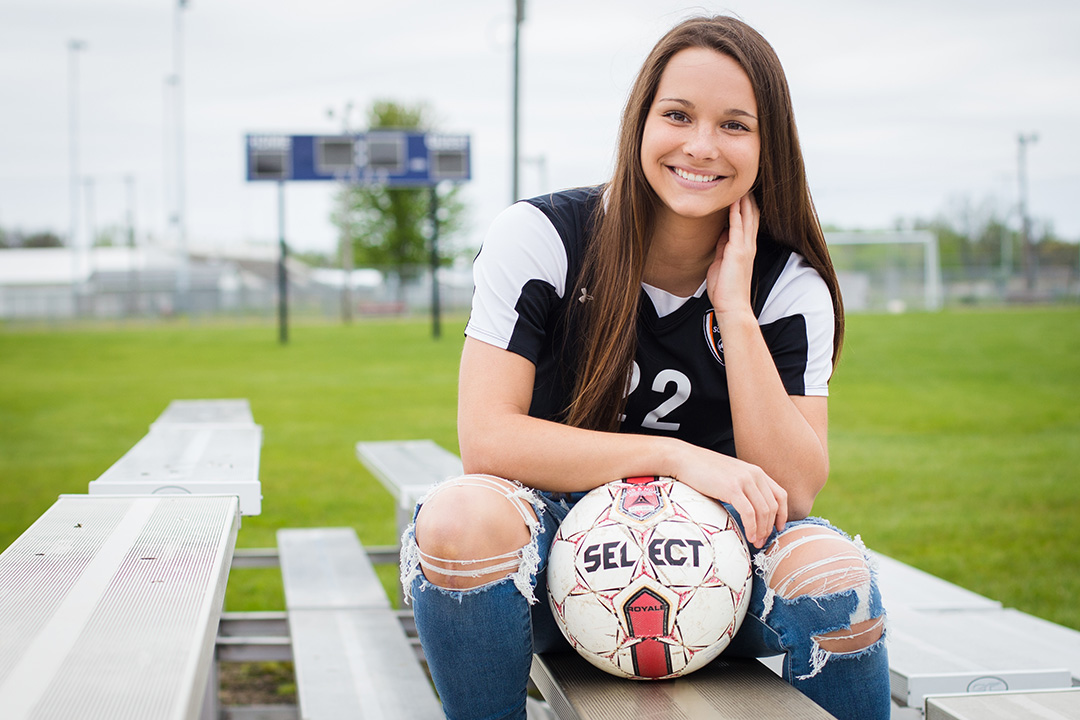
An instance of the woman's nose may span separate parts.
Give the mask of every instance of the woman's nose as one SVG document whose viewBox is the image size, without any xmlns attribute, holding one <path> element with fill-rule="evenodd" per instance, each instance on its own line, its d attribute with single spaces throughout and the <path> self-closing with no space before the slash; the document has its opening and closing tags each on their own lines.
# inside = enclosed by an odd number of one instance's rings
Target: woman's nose
<svg viewBox="0 0 1080 720">
<path fill-rule="evenodd" d="M 708 160 L 715 159 L 719 154 L 719 140 L 716 133 L 710 128 L 699 127 L 694 129 L 684 145 L 684 151 L 689 155 L 700 160 Z"/>
</svg>

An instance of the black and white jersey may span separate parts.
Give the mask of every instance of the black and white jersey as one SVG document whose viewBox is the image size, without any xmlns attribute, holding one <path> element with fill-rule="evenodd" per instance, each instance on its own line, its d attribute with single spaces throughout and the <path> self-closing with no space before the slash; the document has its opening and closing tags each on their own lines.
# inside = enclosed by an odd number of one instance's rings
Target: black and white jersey
<svg viewBox="0 0 1080 720">
<path fill-rule="evenodd" d="M 537 369 L 530 416 L 560 421 L 570 400 L 576 363 L 573 353 L 577 334 L 568 324 L 567 304 L 589 299 L 589 289 L 576 286 L 595 208 L 601 197 L 601 188 L 580 188 L 516 203 L 494 220 L 474 265 L 475 293 L 466 335 L 532 360 Z M 703 285 L 694 297 L 681 298 L 645 285 L 638 318 L 638 343 L 621 431 L 669 435 L 734 456 L 735 450 L 724 362 L 723 341 L 714 322 L 712 307 Z M 752 288 L 754 311 L 786 390 L 793 395 L 827 395 L 833 345 L 834 315 L 830 292 L 819 275 L 802 257 L 759 233 Z"/>
</svg>

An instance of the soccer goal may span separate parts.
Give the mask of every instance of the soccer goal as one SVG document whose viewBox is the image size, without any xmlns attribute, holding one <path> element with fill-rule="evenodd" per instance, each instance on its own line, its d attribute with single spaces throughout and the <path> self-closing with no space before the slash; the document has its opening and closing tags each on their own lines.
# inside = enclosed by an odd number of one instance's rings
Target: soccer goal
<svg viewBox="0 0 1080 720">
<path fill-rule="evenodd" d="M 870 311 L 902 312 L 913 309 L 936 310 L 943 306 L 943 289 L 940 259 L 936 235 L 928 231 L 898 231 L 894 232 L 825 232 L 826 241 L 837 272 L 846 310 L 851 312 Z"/>
</svg>

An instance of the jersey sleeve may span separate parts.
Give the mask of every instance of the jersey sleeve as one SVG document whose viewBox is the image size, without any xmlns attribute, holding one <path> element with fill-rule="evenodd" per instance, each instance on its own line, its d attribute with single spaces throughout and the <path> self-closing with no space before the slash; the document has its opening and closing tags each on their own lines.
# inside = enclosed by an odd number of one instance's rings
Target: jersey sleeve
<svg viewBox="0 0 1080 720">
<path fill-rule="evenodd" d="M 814 268 L 810 266 L 802 256 L 792 253 L 766 301 L 759 318 L 759 323 L 786 389 L 793 395 L 828 396 L 828 383 L 832 373 L 832 357 L 835 322 L 832 300 L 828 287 Z"/>
<path fill-rule="evenodd" d="M 474 288 L 470 318 L 465 330 L 467 336 L 516 353 L 536 363 L 543 341 L 549 313 L 565 292 L 568 261 L 565 247 L 559 234 L 545 214 L 529 203 L 519 202 L 502 211 L 492 223 L 473 266 Z"/>
</svg>

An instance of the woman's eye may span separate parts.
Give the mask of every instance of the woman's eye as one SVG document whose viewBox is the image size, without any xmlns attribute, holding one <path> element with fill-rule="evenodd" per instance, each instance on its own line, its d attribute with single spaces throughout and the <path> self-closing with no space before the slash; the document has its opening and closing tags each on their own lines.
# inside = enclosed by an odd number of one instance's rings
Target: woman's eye
<svg viewBox="0 0 1080 720">
<path fill-rule="evenodd" d="M 747 126 L 739 122 L 735 121 L 730 121 L 723 124 L 722 128 L 726 130 L 732 130 L 736 131 L 745 132 L 749 130 Z"/>
<path fill-rule="evenodd" d="M 676 122 L 682 123 L 689 122 L 689 118 L 686 114 L 681 111 L 675 110 L 665 112 L 663 116 Z"/>
</svg>

